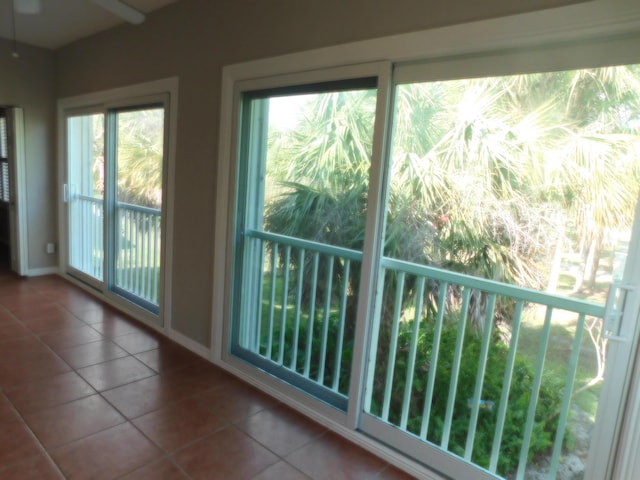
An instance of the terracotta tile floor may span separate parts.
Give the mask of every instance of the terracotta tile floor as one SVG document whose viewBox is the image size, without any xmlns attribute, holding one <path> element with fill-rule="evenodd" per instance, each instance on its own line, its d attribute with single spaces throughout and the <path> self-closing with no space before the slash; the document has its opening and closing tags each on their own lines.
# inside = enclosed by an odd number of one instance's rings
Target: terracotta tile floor
<svg viewBox="0 0 640 480">
<path fill-rule="evenodd" d="M 296 480 L 301 479 L 408 479 L 407 475 L 200 358 L 135 321 L 105 305 L 57 276 L 23 279 L 0 272 L 0 480 L 15 479 L 218 479 Z"/>
</svg>

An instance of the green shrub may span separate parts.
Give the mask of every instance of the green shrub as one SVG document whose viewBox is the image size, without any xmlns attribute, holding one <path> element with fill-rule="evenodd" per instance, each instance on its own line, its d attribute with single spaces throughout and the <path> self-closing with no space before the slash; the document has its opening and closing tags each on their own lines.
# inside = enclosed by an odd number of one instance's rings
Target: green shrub
<svg viewBox="0 0 640 480">
<path fill-rule="evenodd" d="M 508 353 L 508 348 L 495 334 L 490 342 L 481 399 L 493 407 L 480 408 L 471 461 L 481 467 L 488 468 L 490 460 Z M 534 378 L 534 369 L 530 362 L 522 358 L 517 358 L 514 367 L 498 463 L 498 474 L 506 475 L 517 469 Z M 471 333 L 465 333 L 449 440 L 443 447 L 456 455 L 464 456 L 471 413 L 470 403 L 473 399 L 482 339 Z M 454 359 L 457 334 L 456 326 L 446 326 L 442 332 L 428 427 L 427 440 L 439 446 L 442 442 L 444 425 Z M 528 456 L 529 460 L 550 448 L 553 444 L 562 391 L 548 379 L 543 378 L 538 400 Z M 434 328 L 425 327 L 419 332 L 407 430 L 416 435 L 420 434 L 432 352 Z M 411 332 L 410 323 L 402 324 L 399 338 L 388 422 L 399 426 L 405 389 Z M 384 395 L 384 382 L 380 381 L 374 385 L 374 399 L 371 413 L 380 414 Z M 378 359 L 377 379 L 385 379 L 387 354 Z"/>
<path fill-rule="evenodd" d="M 345 322 L 340 363 L 339 370 L 335 363 L 338 339 L 340 331 L 340 320 L 338 315 L 334 313 L 329 314 L 326 336 L 325 355 L 323 375 L 319 380 L 321 361 L 322 343 L 325 325 L 324 324 L 323 311 L 319 310 L 316 314 L 314 319 L 308 377 L 325 386 L 332 387 L 335 375 L 339 373 L 338 391 L 344 395 L 348 393 L 349 387 L 351 362 L 353 353 L 353 343 L 354 327 L 353 322 Z M 296 360 L 293 370 L 300 374 L 304 374 L 307 354 L 307 345 L 309 330 L 309 319 L 308 315 L 301 316 L 297 334 L 297 345 L 293 345 L 295 334 L 295 322 L 290 314 L 290 319 L 286 322 L 284 338 L 284 348 L 282 364 L 288 368 L 291 367 L 294 349 L 296 353 Z M 272 339 L 272 347 L 271 360 L 277 361 L 280 344 L 280 323 L 275 321 Z M 266 356 L 268 335 L 264 334 L 261 340 L 260 353 Z M 280 314 L 280 308 L 276 312 Z"/>
</svg>

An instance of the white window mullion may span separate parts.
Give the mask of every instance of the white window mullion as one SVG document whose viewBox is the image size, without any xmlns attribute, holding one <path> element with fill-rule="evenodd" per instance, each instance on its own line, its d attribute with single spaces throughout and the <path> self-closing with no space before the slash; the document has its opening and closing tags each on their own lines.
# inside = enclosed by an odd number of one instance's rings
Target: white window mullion
<svg viewBox="0 0 640 480">
<path fill-rule="evenodd" d="M 359 425 L 365 393 L 365 387 L 372 329 L 371 321 L 374 308 L 376 287 L 378 280 L 379 262 L 383 245 L 385 192 L 388 178 L 387 172 L 390 164 L 388 152 L 389 139 L 391 134 L 392 102 L 392 64 L 381 62 L 377 76 L 377 95 L 372 154 L 363 255 L 355 334 L 348 407 L 346 422 L 349 428 L 356 429 Z"/>
</svg>

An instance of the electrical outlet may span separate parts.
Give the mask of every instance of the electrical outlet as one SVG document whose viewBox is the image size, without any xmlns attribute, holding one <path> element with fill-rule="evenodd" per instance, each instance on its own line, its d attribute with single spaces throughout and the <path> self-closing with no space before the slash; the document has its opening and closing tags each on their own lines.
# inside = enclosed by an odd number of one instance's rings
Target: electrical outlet
<svg viewBox="0 0 640 480">
<path fill-rule="evenodd" d="M 51 254 L 55 253 L 55 243 L 47 243 L 46 246 L 46 253 Z"/>
</svg>

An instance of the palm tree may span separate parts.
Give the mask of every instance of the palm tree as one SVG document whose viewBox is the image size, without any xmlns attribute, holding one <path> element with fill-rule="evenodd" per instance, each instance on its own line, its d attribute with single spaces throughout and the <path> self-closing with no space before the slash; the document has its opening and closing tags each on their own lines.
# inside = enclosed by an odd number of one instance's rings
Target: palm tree
<svg viewBox="0 0 640 480">
<path fill-rule="evenodd" d="M 164 111 L 160 108 L 151 108 L 147 109 L 118 113 L 118 149 L 117 153 L 118 201 L 153 208 L 159 208 L 162 200 L 162 165 L 164 142 Z"/>
<path fill-rule="evenodd" d="M 638 150 L 639 77 L 637 67 L 614 68 L 402 85 L 397 88 L 393 148 L 386 222 L 385 255 L 530 287 L 543 286 L 555 245 L 566 241 L 565 226 L 576 225 L 581 244 L 590 245 L 594 264 L 598 258 L 597 250 L 606 232 L 620 227 L 630 219 L 637 196 L 638 168 L 634 158 Z M 270 177 L 277 186 L 267 204 L 266 225 L 277 232 L 360 250 L 363 237 L 375 96 L 370 90 L 320 95 L 306 104 L 296 129 L 288 132 L 271 131 L 270 148 L 272 155 Z"/>
</svg>

